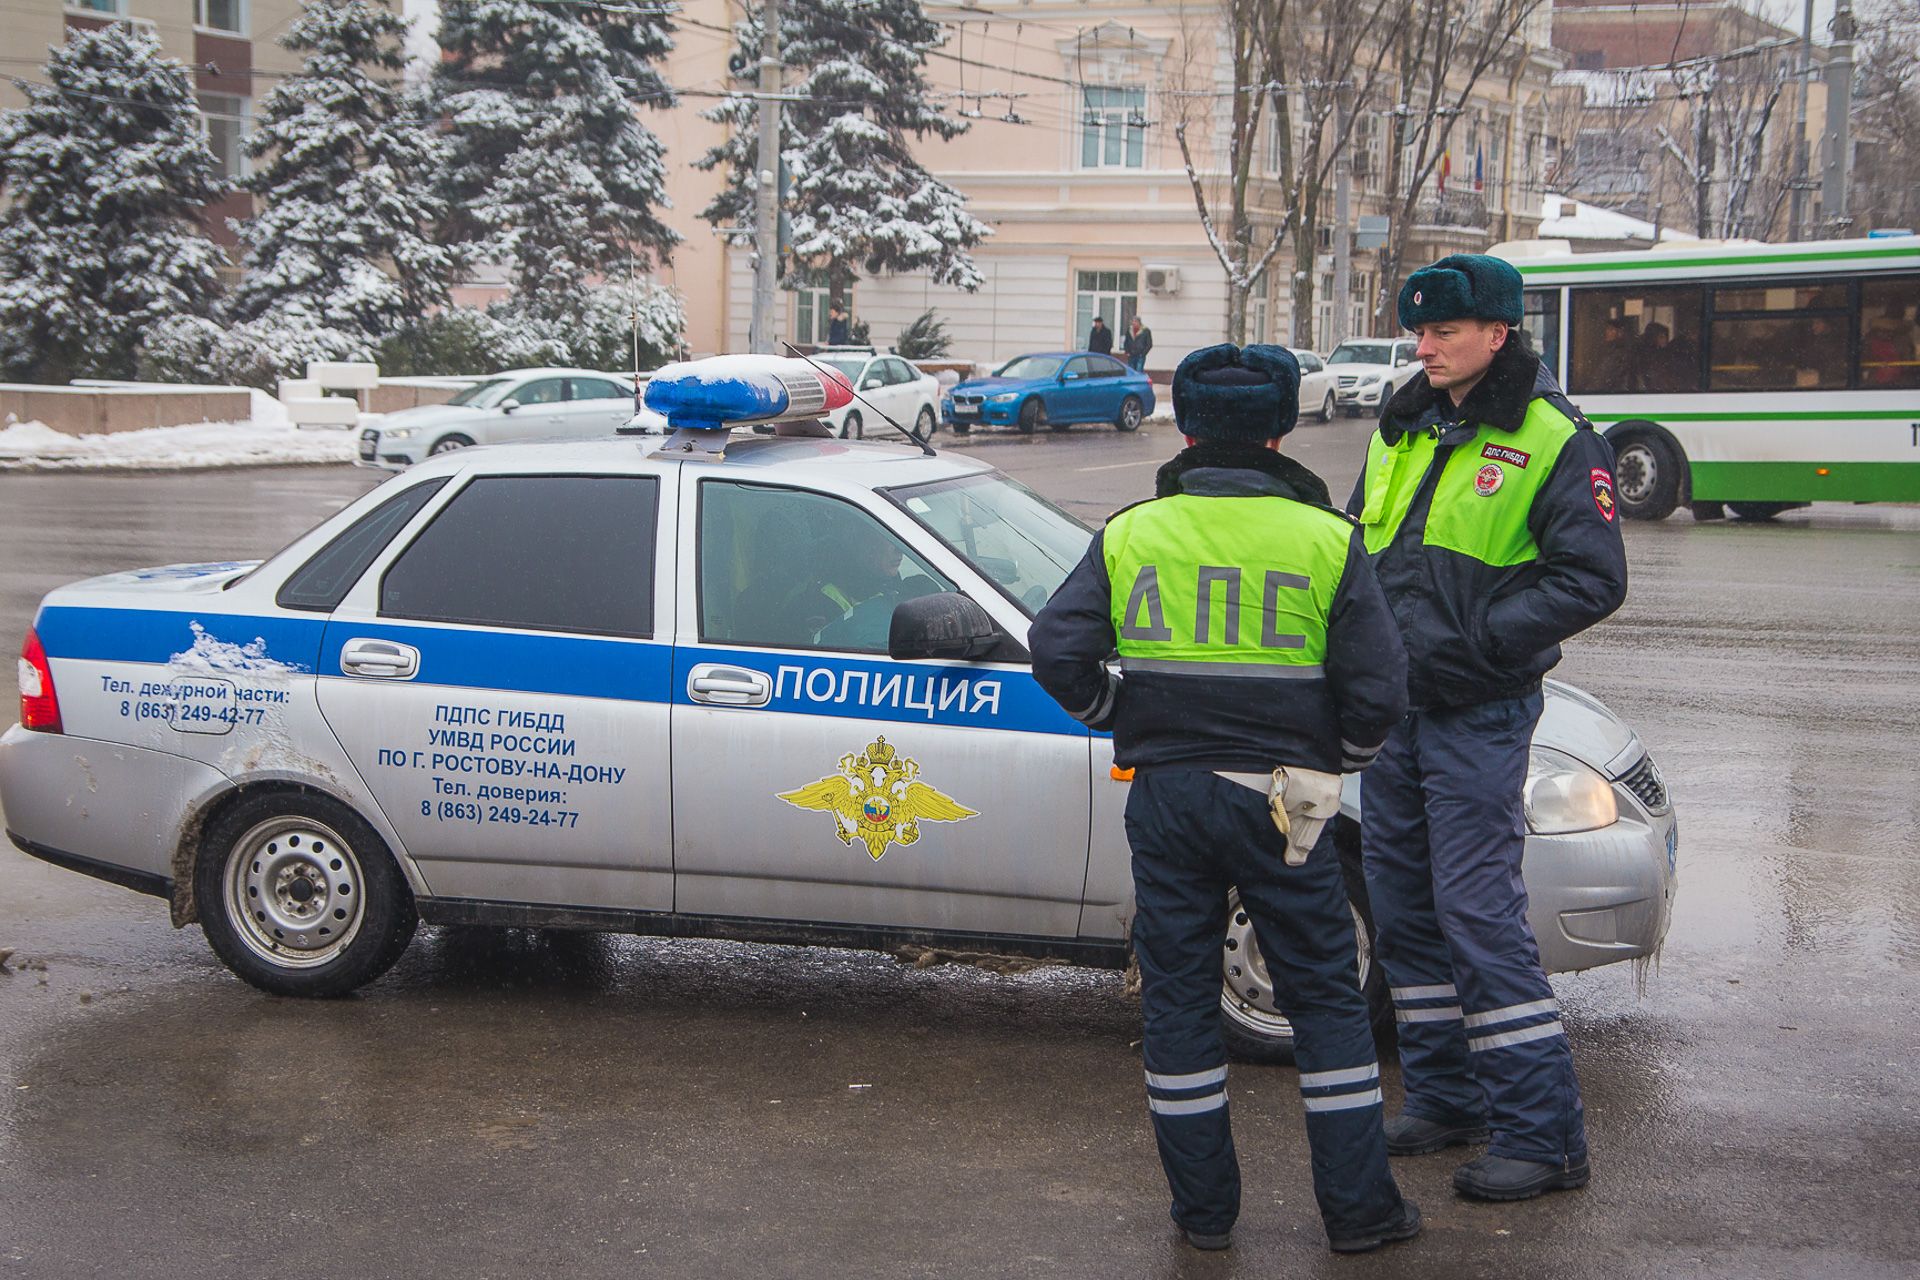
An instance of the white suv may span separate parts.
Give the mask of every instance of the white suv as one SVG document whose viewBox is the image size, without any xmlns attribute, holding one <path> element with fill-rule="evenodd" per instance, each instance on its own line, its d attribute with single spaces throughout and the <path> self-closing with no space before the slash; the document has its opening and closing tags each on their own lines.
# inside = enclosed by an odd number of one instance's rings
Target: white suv
<svg viewBox="0 0 1920 1280">
<path fill-rule="evenodd" d="M 357 464 L 387 470 L 403 470 L 429 456 L 468 446 L 531 440 L 571 440 L 611 436 L 635 416 L 635 389 L 630 378 L 587 370 L 560 368 L 535 368 L 509 371 L 482 379 L 443 404 L 420 406 L 387 414 L 361 431 Z"/>
<path fill-rule="evenodd" d="M 1376 416 L 1387 399 L 1422 369 L 1414 354 L 1416 342 L 1410 339 L 1353 339 L 1340 343 L 1327 358 L 1326 364 L 1337 374 L 1335 398 L 1339 407 L 1351 416 L 1370 409 Z"/>
</svg>

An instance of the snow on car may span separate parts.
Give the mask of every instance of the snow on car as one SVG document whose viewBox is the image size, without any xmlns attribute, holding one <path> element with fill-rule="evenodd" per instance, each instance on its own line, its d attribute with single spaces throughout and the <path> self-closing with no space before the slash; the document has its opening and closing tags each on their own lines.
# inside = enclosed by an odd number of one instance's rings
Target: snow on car
<svg viewBox="0 0 1920 1280">
<path fill-rule="evenodd" d="M 169 900 L 176 925 L 197 921 L 219 957 L 246 981 L 282 995 L 336 995 L 378 978 L 406 948 L 417 923 L 555 927 L 887 948 L 909 943 L 1124 967 L 1134 905 L 1122 813 L 1129 785 L 1112 767 L 1111 740 L 1068 717 L 1033 681 L 1025 643 L 1031 619 L 1086 551 L 1091 530 L 994 468 L 930 449 L 733 432 L 717 453 L 686 452 L 676 435 L 477 448 L 436 455 L 370 492 L 267 561 L 135 569 L 58 588 L 43 599 L 20 656 L 21 721 L 0 737 L 0 796 L 14 843 L 43 860 Z M 1674 887 L 1675 819 L 1653 762 L 1631 729 L 1582 692 L 1550 682 L 1527 788 L 1529 914 L 1548 970 L 1579 969 L 1652 954 L 1665 935 Z M 1234 1048 L 1251 1056 L 1284 1057 L 1292 1040 L 1251 937 L 1237 924 L 1225 955 L 1223 1007 Z M 725 380 L 695 385 L 664 369 L 649 385 L 650 404 L 711 421 L 744 421 Z M 1361 979 L 1379 1011 L 1389 1009 L 1370 952 L 1366 888 L 1357 873 L 1357 787 L 1336 825 L 1361 942 Z M 798 362 L 779 397 L 746 377 L 733 390 L 774 418 L 808 396 L 843 394 Z"/>
</svg>

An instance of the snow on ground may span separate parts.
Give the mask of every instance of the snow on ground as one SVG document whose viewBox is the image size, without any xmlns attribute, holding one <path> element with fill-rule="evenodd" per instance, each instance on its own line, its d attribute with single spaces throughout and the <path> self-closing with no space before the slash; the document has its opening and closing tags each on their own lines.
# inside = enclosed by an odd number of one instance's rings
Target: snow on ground
<svg viewBox="0 0 1920 1280">
<path fill-rule="evenodd" d="M 113 433 L 73 436 L 52 430 L 39 422 L 11 423 L 0 429 L 0 471 L 51 471 L 101 469 L 197 469 L 242 466 L 346 463 L 353 460 L 357 431 L 350 429 L 299 429 L 289 425 L 283 408 L 276 399 L 256 390 L 253 397 L 253 417 L 248 421 L 193 424 Z"/>
</svg>

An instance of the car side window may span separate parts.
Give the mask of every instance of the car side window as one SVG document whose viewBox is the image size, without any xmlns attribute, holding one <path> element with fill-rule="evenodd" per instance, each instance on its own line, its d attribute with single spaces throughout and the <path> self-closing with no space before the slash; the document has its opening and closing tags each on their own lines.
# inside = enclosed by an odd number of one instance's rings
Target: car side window
<svg viewBox="0 0 1920 1280">
<path fill-rule="evenodd" d="M 1067 379 L 1085 378 L 1089 372 L 1090 358 L 1086 356 L 1077 356 L 1068 361 L 1063 372 Z"/>
<path fill-rule="evenodd" d="M 630 398 L 629 394 L 613 383 L 604 379 L 574 378 L 568 380 L 570 384 L 568 399 L 577 401 L 582 400 L 622 400 Z"/>
<path fill-rule="evenodd" d="M 904 360 L 894 359 L 887 362 L 890 382 L 895 385 L 902 385 L 910 383 L 916 380 L 917 374 Z"/>
<path fill-rule="evenodd" d="M 701 641 L 792 649 L 824 648 L 869 653 L 887 653 L 893 607 L 902 600 L 956 588 L 867 512 L 839 499 L 806 491 L 709 480 L 700 486 L 698 563 Z"/>
<path fill-rule="evenodd" d="M 560 403 L 564 398 L 564 380 L 558 378 L 537 380 L 524 385 L 509 397 L 525 405 Z"/>
<path fill-rule="evenodd" d="M 857 385 L 858 389 L 871 389 L 887 385 L 888 381 L 885 366 L 886 362 L 877 360 L 868 363 Z"/>
<path fill-rule="evenodd" d="M 450 477 L 441 477 L 404 489 L 362 517 L 289 576 L 276 594 L 276 603 L 282 608 L 331 612 L 398 531 L 419 512 Z"/>
<path fill-rule="evenodd" d="M 1127 367 L 1118 361 L 1107 357 L 1094 356 L 1085 358 L 1090 366 L 1091 376 L 1098 378 L 1122 377 L 1127 371 Z"/>
<path fill-rule="evenodd" d="M 650 476 L 515 476 L 479 477 L 454 497 L 385 572 L 380 589 L 380 615 L 405 619 L 644 638 L 652 634 L 653 569 L 658 480 Z"/>
<path fill-rule="evenodd" d="M 1314 354 L 1302 354 L 1297 357 L 1300 370 L 1303 374 L 1322 371 L 1323 366 L 1319 359 Z"/>
</svg>

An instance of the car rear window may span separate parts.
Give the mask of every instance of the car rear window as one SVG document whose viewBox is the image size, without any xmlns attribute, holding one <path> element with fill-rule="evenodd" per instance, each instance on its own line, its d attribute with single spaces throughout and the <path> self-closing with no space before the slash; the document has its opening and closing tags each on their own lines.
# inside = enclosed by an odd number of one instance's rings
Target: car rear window
<svg viewBox="0 0 1920 1280">
<path fill-rule="evenodd" d="M 473 481 L 446 506 L 387 570 L 381 585 L 380 613 L 389 617 L 501 627 L 647 638 L 651 635 L 654 551 L 658 488 L 656 477 L 556 476 L 486 476 Z"/>
<path fill-rule="evenodd" d="M 404 489 L 355 522 L 291 575 L 276 594 L 276 603 L 282 608 L 331 612 L 392 538 L 446 482 L 449 477 L 439 477 Z"/>
</svg>

